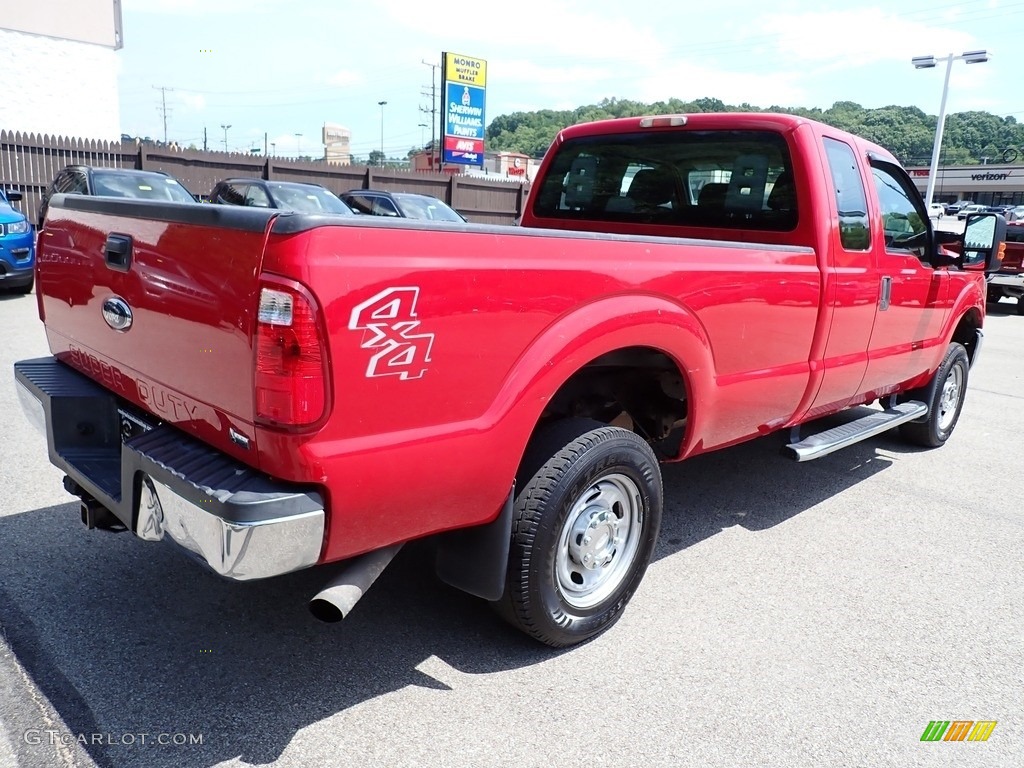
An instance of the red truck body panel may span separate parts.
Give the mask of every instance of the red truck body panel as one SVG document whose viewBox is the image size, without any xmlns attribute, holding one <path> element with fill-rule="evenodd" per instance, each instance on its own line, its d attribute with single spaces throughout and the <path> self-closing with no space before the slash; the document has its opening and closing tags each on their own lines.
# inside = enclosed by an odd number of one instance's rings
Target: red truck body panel
<svg viewBox="0 0 1024 768">
<path fill-rule="evenodd" d="M 208 228 L 178 223 L 53 209 L 40 239 L 46 262 L 39 271 L 39 302 L 51 352 L 132 402 L 230 454 L 243 458 L 248 454 L 232 443 L 227 432 L 232 425 L 247 433 L 253 432 L 252 347 L 256 282 L 265 237 L 263 233 Z M 102 301 L 112 293 L 124 297 L 134 309 L 135 321 L 130 333 L 114 333 L 103 320 Z M 134 243 L 133 264 L 127 272 L 110 268 L 104 262 L 105 241 L 111 232 L 132 236 Z M 195 248 L 198 237 L 205 246 Z"/>
<path fill-rule="evenodd" d="M 701 411 L 681 454 L 688 455 L 743 439 L 793 418 L 808 384 L 810 351 L 821 288 L 814 252 L 805 248 L 755 248 L 708 242 L 687 250 L 666 239 L 587 238 L 565 234 L 488 230 L 484 232 L 421 231 L 415 239 L 391 228 L 364 229 L 356 239 L 351 227 L 340 225 L 310 230 L 301 248 L 278 249 L 272 235 L 264 269 L 291 274 L 317 290 L 328 317 L 334 410 L 323 430 L 296 450 L 295 437 L 264 430 L 259 432 L 260 466 L 283 477 L 307 478 L 313 466 L 317 477 L 337 479 L 341 514 L 333 520 L 339 546 L 367 549 L 403 532 L 419 534 L 483 522 L 493 517 L 510 487 L 520 456 L 501 445 L 524 445 L 550 395 L 581 366 L 609 351 L 642 346 L 663 351 L 684 367 L 695 397 L 711 407 Z M 352 312 L 361 304 L 382 295 L 404 301 L 385 333 L 406 321 L 418 324 L 408 337 L 421 337 L 412 366 L 400 365 L 381 375 L 366 375 L 374 350 L 366 348 L 368 332 L 351 328 Z M 623 247 L 637 254 L 624 265 Z M 306 466 L 293 464 L 297 453 L 306 457 Z M 388 405 L 367 410 L 369 402 Z"/>
<path fill-rule="evenodd" d="M 574 373 L 602 355 L 629 348 L 656 349 L 676 364 L 685 383 L 689 412 L 676 460 L 738 442 L 923 383 L 938 365 L 960 317 L 984 309 L 982 275 L 925 267 L 914 256 L 885 253 L 878 201 L 869 200 L 872 248 L 846 252 L 838 241 L 838 215 L 820 139 L 827 134 L 850 144 L 861 159 L 873 154 L 892 161 L 884 149 L 790 115 L 691 115 L 685 130 L 724 128 L 778 131 L 788 143 L 803 216 L 791 232 L 742 232 L 724 229 L 557 221 L 524 213 L 521 228 L 442 226 L 410 222 L 268 217 L 263 231 L 197 226 L 184 217 L 169 221 L 52 208 L 39 252 L 41 309 L 53 353 L 137 405 L 275 478 L 322 485 L 330 512 L 322 561 L 337 560 L 403 540 L 493 520 L 509 492 L 525 445 L 551 398 Z M 253 392 L 253 338 L 261 274 L 297 281 L 311 293 L 327 344 L 330 412 L 310 429 L 282 429 L 255 418 Z M 114 335 L 102 320 L 101 303 L 111 291 L 125 297 L 137 311 L 132 333 Z M 104 239 L 113 231 L 131 236 L 136 244 L 134 268 L 120 273 L 103 264 Z M 540 173 L 542 177 L 561 143 L 576 136 L 637 130 L 638 119 L 569 128 L 556 140 Z M 891 280 L 890 307 L 878 311 L 882 278 Z M 231 428 L 252 440 L 247 450 L 230 438 Z M 870 172 L 864 163 L 857 169 L 871 194 Z"/>
</svg>

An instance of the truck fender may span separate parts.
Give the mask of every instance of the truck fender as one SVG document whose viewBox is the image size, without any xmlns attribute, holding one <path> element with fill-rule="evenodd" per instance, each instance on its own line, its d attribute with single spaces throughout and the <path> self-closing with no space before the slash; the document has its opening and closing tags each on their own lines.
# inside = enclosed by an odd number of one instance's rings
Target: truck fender
<svg viewBox="0 0 1024 768">
<path fill-rule="evenodd" d="M 584 305 L 561 317 L 542 332 L 514 363 L 485 419 L 489 423 L 510 425 L 513 434 L 503 434 L 505 446 L 514 446 L 515 462 L 507 468 L 512 477 L 546 405 L 569 379 L 584 366 L 603 355 L 623 349 L 642 347 L 659 351 L 674 361 L 683 379 L 689 399 L 687 444 L 699 440 L 704 414 L 715 407 L 716 399 L 714 358 L 710 340 L 699 318 L 687 308 L 660 297 L 641 294 L 624 294 Z M 695 402 L 701 402 L 700 411 L 693 408 Z"/>
<path fill-rule="evenodd" d="M 979 339 L 984 322 L 986 298 L 984 288 L 973 281 L 963 286 L 958 295 L 954 297 L 952 309 L 948 316 L 941 337 L 946 341 L 938 352 L 934 368 L 938 367 L 945 354 L 946 349 L 953 340 L 964 344 L 972 367 L 980 346 Z"/>
</svg>

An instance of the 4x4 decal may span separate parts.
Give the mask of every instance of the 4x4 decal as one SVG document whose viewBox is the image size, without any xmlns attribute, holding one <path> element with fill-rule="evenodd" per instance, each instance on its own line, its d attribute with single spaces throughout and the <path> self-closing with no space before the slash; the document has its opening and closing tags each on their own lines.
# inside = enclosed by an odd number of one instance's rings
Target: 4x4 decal
<svg viewBox="0 0 1024 768">
<path fill-rule="evenodd" d="M 366 370 L 365 377 L 377 377 L 395 375 L 404 380 L 421 378 L 426 371 L 434 338 L 434 333 L 413 333 L 420 327 L 420 321 L 416 319 L 416 305 L 419 293 L 419 287 L 393 287 L 383 291 L 356 306 L 351 313 L 348 329 L 364 331 L 360 347 L 374 351 Z"/>
</svg>

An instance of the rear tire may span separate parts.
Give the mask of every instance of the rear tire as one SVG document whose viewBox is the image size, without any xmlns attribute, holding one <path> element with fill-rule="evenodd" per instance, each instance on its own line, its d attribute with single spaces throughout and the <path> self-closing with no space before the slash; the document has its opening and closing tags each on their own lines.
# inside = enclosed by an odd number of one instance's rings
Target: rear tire
<svg viewBox="0 0 1024 768">
<path fill-rule="evenodd" d="M 633 432 L 586 419 L 569 419 L 542 430 L 532 441 L 518 475 L 505 595 L 495 607 L 506 620 L 535 639 L 554 647 L 567 647 L 593 637 L 614 625 L 642 579 L 652 555 L 660 527 L 663 491 L 659 463 L 650 446 Z"/>
<path fill-rule="evenodd" d="M 900 426 L 900 432 L 904 439 L 914 444 L 932 448 L 942 446 L 953 432 L 963 406 L 968 381 L 969 361 L 964 345 L 954 342 L 949 346 L 943 360 L 929 384 L 904 396 L 903 400 L 921 400 L 927 403 L 929 410 L 924 420 L 906 423 Z"/>
</svg>

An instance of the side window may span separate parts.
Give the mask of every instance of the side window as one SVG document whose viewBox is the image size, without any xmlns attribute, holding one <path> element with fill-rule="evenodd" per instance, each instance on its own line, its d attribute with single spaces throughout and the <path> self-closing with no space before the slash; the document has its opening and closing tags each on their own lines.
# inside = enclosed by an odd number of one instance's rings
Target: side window
<svg viewBox="0 0 1024 768">
<path fill-rule="evenodd" d="M 358 194 L 352 194 L 347 196 L 345 202 L 354 210 L 358 213 L 369 214 L 373 214 L 373 200 L 366 195 Z"/>
<path fill-rule="evenodd" d="M 80 171 L 72 171 L 68 192 L 76 194 L 88 194 L 88 188 L 85 174 Z"/>
<path fill-rule="evenodd" d="M 257 184 L 253 184 L 249 186 L 245 196 L 245 200 L 244 205 L 252 207 L 259 207 L 268 208 L 272 207 L 269 197 L 265 190 Z"/>
<path fill-rule="evenodd" d="M 86 194 L 86 188 L 84 180 L 80 175 L 73 171 L 69 170 L 65 170 L 60 172 L 54 181 L 53 186 L 54 193 Z"/>
<path fill-rule="evenodd" d="M 65 186 L 67 183 L 68 171 L 61 171 L 54 178 L 50 186 L 50 194 L 60 193 L 65 191 Z"/>
<path fill-rule="evenodd" d="M 927 218 L 915 204 L 918 197 L 915 190 L 911 190 L 909 180 L 891 170 L 883 163 L 872 163 L 872 173 L 882 215 L 886 251 L 899 252 L 911 252 L 922 260 L 925 258 L 928 239 L 926 222 Z"/>
<path fill-rule="evenodd" d="M 849 250 L 867 250 L 870 245 L 870 233 L 865 189 L 858 168 L 856 154 L 847 143 L 825 137 L 823 141 L 827 156 L 836 198 L 839 221 L 840 242 L 843 248 Z"/>
<path fill-rule="evenodd" d="M 245 186 L 232 183 L 221 183 L 214 197 L 214 202 L 232 205 L 245 205 Z"/>
<path fill-rule="evenodd" d="M 373 201 L 373 213 L 377 215 L 397 217 L 399 213 L 393 202 L 386 198 L 378 198 Z"/>
</svg>

